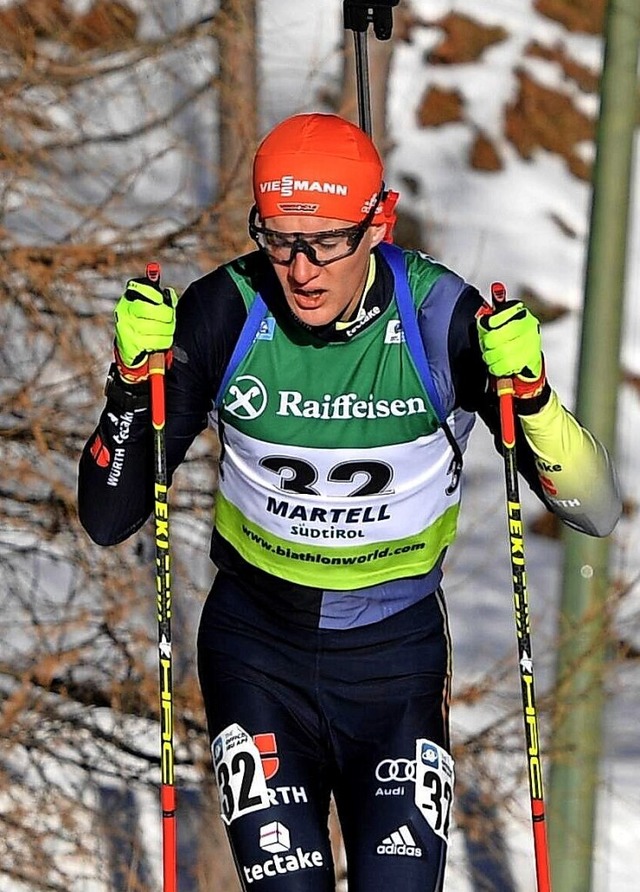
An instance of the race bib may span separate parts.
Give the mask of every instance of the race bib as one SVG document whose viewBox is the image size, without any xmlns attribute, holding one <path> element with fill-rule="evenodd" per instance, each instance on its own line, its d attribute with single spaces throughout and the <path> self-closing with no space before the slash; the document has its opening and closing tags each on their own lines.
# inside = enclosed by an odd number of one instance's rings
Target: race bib
<svg viewBox="0 0 640 892">
<path fill-rule="evenodd" d="M 416 739 L 415 805 L 435 833 L 446 842 L 448 837 L 453 801 L 454 761 L 448 752 L 427 739 Z"/>
<path fill-rule="evenodd" d="M 260 752 L 249 734 L 239 724 L 235 723 L 226 728 L 214 740 L 211 746 L 215 775 L 219 793 L 222 820 L 228 825 L 243 815 L 269 807 L 270 803 Z"/>
</svg>

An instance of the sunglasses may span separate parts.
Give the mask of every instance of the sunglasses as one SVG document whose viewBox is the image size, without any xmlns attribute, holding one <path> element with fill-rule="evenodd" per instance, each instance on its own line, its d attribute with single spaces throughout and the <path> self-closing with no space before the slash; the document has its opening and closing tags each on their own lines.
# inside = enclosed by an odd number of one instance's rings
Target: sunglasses
<svg viewBox="0 0 640 892">
<path fill-rule="evenodd" d="M 293 261 L 297 253 L 303 253 L 315 266 L 325 266 L 354 254 L 361 242 L 367 229 L 371 225 L 379 203 L 380 195 L 364 219 L 359 223 L 351 227 L 307 233 L 299 232 L 286 233 L 270 229 L 261 224 L 256 205 L 251 210 L 249 220 L 249 234 L 259 247 L 268 257 L 271 262 L 278 265 L 289 266 Z"/>
</svg>

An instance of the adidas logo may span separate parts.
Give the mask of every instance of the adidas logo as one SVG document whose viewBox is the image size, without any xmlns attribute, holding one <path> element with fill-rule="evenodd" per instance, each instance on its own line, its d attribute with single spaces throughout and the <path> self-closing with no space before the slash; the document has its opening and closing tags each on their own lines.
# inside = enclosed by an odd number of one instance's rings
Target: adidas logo
<svg viewBox="0 0 640 892">
<path fill-rule="evenodd" d="M 379 855 L 397 855 L 415 857 L 421 857 L 423 853 L 421 848 L 417 846 L 416 842 L 408 826 L 404 824 L 395 831 L 381 841 L 376 850 Z"/>
</svg>

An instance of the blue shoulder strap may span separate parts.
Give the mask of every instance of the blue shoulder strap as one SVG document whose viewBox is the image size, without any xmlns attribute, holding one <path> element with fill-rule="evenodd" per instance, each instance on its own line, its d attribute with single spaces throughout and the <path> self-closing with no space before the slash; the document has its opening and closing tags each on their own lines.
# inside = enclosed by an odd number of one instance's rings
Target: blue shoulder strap
<svg viewBox="0 0 640 892">
<path fill-rule="evenodd" d="M 396 246 L 386 243 L 381 243 L 379 248 L 390 267 L 394 276 L 396 301 L 403 330 L 407 345 L 419 375 L 439 420 L 442 424 L 446 419 L 447 415 L 435 386 L 421 334 L 418 326 L 416 311 L 410 290 L 403 251 Z"/>
<path fill-rule="evenodd" d="M 257 293 L 248 314 L 233 351 L 214 401 L 214 406 L 218 407 L 231 378 L 242 360 L 250 348 L 260 328 L 261 323 L 267 312 L 267 307 L 260 293 Z"/>
</svg>

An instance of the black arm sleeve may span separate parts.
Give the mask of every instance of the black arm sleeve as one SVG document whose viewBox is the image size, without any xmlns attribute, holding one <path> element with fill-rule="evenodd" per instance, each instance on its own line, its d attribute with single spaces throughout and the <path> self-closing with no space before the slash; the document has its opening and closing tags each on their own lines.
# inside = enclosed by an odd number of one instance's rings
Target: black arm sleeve
<svg viewBox="0 0 640 892">
<path fill-rule="evenodd" d="M 172 364 L 166 375 L 166 442 L 168 475 L 170 480 L 194 439 L 207 426 L 207 418 L 225 369 L 246 316 L 245 305 L 232 279 L 223 267 L 189 285 L 178 305 Z M 80 521 L 91 538 L 101 546 L 121 542 L 141 527 L 151 512 L 153 505 L 153 443 L 149 409 L 132 403 L 145 403 L 138 388 L 148 388 L 147 383 L 132 386 L 130 390 L 138 399 L 127 399 L 126 387 L 116 381 L 112 397 L 108 398 L 97 427 L 87 442 L 80 459 L 78 485 L 78 509 Z"/>
</svg>

